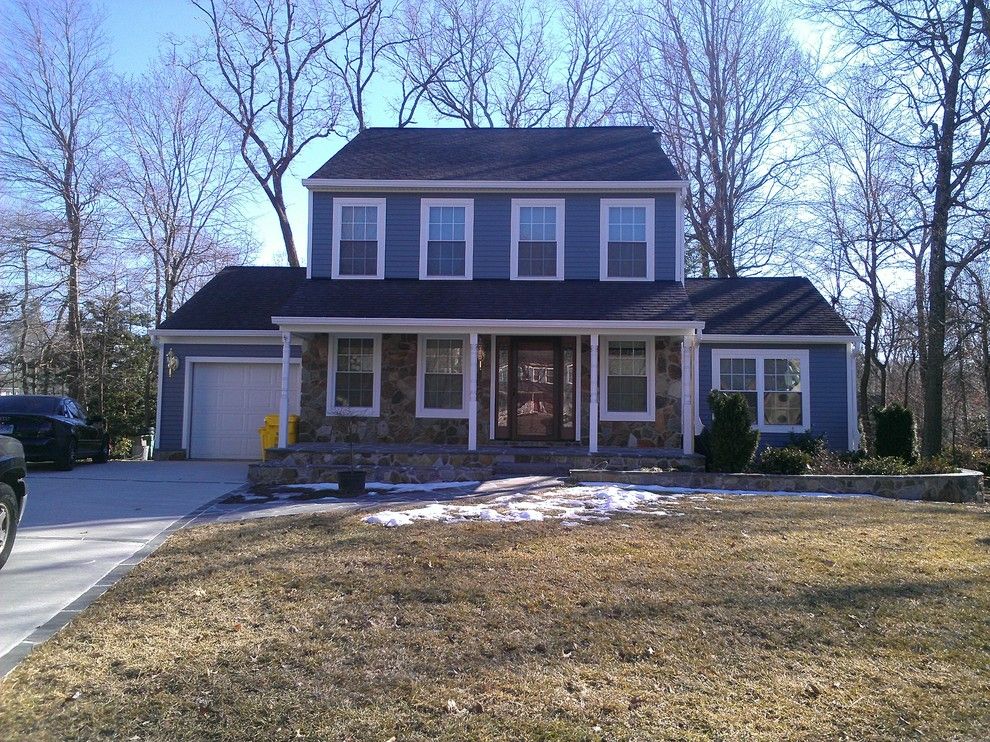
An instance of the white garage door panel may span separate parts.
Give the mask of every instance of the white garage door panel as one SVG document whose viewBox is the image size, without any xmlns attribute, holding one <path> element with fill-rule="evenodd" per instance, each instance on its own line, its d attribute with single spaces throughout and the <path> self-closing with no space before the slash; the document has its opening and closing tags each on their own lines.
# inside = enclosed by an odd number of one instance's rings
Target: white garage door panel
<svg viewBox="0 0 990 742">
<path fill-rule="evenodd" d="M 258 459 L 260 454 L 258 428 L 262 426 L 266 415 L 278 413 L 281 363 L 242 363 L 198 362 L 193 364 L 192 397 L 190 408 L 190 456 L 194 458 L 233 459 Z M 298 414 L 299 408 L 300 364 L 292 364 L 290 376 L 290 414 Z"/>
</svg>

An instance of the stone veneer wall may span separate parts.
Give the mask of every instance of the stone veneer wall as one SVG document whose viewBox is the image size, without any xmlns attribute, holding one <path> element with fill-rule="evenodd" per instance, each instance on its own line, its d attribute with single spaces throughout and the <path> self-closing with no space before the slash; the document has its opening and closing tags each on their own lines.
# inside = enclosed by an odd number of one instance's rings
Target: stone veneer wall
<svg viewBox="0 0 990 742">
<path fill-rule="evenodd" d="M 379 416 L 358 418 L 357 427 L 360 443 L 411 443 L 466 444 L 468 435 L 468 419 L 416 418 L 416 368 L 417 336 L 413 334 L 383 334 L 382 339 L 381 407 Z M 334 418 L 326 415 L 329 339 L 327 335 L 315 335 L 304 342 L 302 358 L 299 441 L 335 441 Z M 478 402 L 479 442 L 488 440 L 490 380 L 487 336 L 479 336 L 480 356 L 478 379 Z"/>
<path fill-rule="evenodd" d="M 358 419 L 359 442 L 467 444 L 467 419 L 417 419 L 415 405 L 417 336 L 413 334 L 384 334 L 382 338 L 382 380 L 380 417 Z M 599 421 L 599 445 L 625 447 L 631 444 L 660 448 L 681 448 L 681 355 L 679 338 L 659 336 L 655 338 L 656 352 L 656 416 L 654 422 L 623 422 Z M 326 415 L 329 341 L 327 335 L 314 335 L 303 342 L 299 441 L 335 441 L 333 418 Z M 490 335 L 479 335 L 478 402 L 478 440 L 480 445 L 490 441 L 490 390 L 491 386 Z M 590 406 L 590 339 L 585 338 L 582 344 L 582 391 L 581 396 L 582 442 L 588 442 Z"/>
<path fill-rule="evenodd" d="M 599 445 L 624 447 L 630 444 L 661 448 L 682 448 L 682 420 L 681 351 L 680 339 L 676 337 L 657 336 L 655 340 L 656 362 L 656 416 L 654 422 L 599 421 Z M 591 355 L 590 338 L 585 338 L 582 344 L 582 441 L 588 441 L 590 414 L 590 383 Z"/>
</svg>

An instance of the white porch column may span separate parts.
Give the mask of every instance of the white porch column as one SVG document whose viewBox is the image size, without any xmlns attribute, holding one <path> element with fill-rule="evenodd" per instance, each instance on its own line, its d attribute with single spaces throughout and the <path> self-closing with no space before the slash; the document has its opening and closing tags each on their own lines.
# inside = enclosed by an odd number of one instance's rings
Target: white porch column
<svg viewBox="0 0 990 742">
<path fill-rule="evenodd" d="M 477 451 L 477 391 L 479 358 L 478 353 L 478 333 L 470 333 L 470 343 L 469 392 L 468 419 L 468 451 Z"/>
<path fill-rule="evenodd" d="M 591 340 L 590 369 L 590 396 L 589 419 L 589 453 L 596 453 L 598 449 L 599 391 L 599 335 L 595 333 L 590 336 Z"/>
<path fill-rule="evenodd" d="M 694 453 L 694 419 L 695 415 L 694 408 L 694 360 L 693 335 L 686 334 L 682 337 L 681 350 L 682 438 L 684 454 L 689 455 Z"/>
<path fill-rule="evenodd" d="M 282 341 L 281 384 L 280 390 L 278 445 L 281 449 L 287 446 L 289 402 L 290 369 L 291 347 L 291 332 L 282 332 Z"/>
<path fill-rule="evenodd" d="M 582 335 L 577 335 L 575 339 L 576 343 L 575 362 L 575 440 L 580 443 L 582 434 Z"/>
</svg>

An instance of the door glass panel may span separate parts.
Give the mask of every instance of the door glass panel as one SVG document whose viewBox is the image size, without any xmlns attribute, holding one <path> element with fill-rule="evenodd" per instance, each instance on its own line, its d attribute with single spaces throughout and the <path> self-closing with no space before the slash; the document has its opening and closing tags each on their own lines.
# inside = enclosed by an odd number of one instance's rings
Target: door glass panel
<svg viewBox="0 0 990 742">
<path fill-rule="evenodd" d="M 517 352 L 517 380 L 515 400 L 516 410 L 516 435 L 522 438 L 553 438 L 555 433 L 556 398 L 555 389 L 555 350 L 552 344 L 529 345 L 520 343 Z"/>
<path fill-rule="evenodd" d="M 495 402 L 496 420 L 496 438 L 508 438 L 510 434 L 509 407 L 509 399 L 510 351 L 508 338 L 499 337 L 497 341 L 496 372 L 496 398 Z"/>
<path fill-rule="evenodd" d="M 562 398 L 561 421 L 561 437 L 565 439 L 573 439 L 575 432 L 575 374 L 576 370 L 574 340 L 565 341 L 562 350 Z"/>
</svg>

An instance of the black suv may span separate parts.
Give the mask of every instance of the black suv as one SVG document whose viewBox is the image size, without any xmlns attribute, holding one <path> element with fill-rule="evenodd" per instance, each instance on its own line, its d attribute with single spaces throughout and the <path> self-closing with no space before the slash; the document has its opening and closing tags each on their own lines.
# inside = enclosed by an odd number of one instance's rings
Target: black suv
<svg viewBox="0 0 990 742">
<path fill-rule="evenodd" d="M 79 459 L 89 458 L 98 463 L 106 462 L 110 455 L 110 440 L 106 432 L 103 418 L 98 416 L 88 416 L 81 405 L 70 397 L 43 395 L 12 395 L 0 397 L 0 435 L 10 435 L 22 443 L 27 461 L 53 461 L 60 469 L 71 470 Z"/>
<path fill-rule="evenodd" d="M 23 448 L 16 439 L 0 435 L 0 569 L 5 564 L 12 548 L 18 526 L 24 511 L 26 496 L 26 489 L 24 481 L 25 471 L 25 461 Z"/>
</svg>

